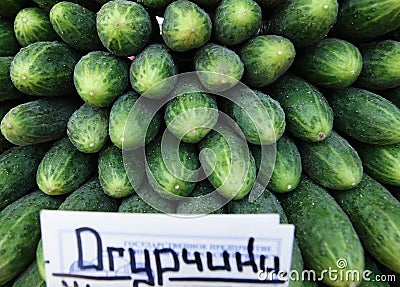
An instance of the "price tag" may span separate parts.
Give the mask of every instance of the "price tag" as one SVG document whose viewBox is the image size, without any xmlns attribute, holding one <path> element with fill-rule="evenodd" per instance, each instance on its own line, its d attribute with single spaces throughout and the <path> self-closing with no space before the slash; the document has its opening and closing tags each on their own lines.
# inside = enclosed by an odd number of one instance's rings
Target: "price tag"
<svg viewBox="0 0 400 287">
<path fill-rule="evenodd" d="M 288 286 L 288 282 L 278 275 L 290 271 L 294 229 L 294 225 L 279 225 L 279 215 L 209 215 L 201 217 L 182 218 L 163 214 L 141 214 L 52 211 L 43 210 L 41 214 L 41 222 L 47 283 L 48 287 L 70 286 L 75 287 L 136 287 L 155 286 L 178 287 L 233 286 L 238 287 L 261 286 Z"/>
</svg>

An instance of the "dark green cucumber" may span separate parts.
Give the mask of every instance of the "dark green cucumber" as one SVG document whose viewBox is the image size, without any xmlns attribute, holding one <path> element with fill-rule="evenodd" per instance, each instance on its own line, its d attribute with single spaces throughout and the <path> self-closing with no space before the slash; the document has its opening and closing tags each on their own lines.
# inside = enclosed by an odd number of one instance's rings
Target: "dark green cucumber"
<svg viewBox="0 0 400 287">
<path fill-rule="evenodd" d="M 43 192 L 50 195 L 56 195 L 68 193 L 76 189 L 86 181 L 96 169 L 96 156 L 92 154 L 84 154 L 77 150 L 72 144 L 68 138 L 62 138 L 54 144 L 44 156 L 39 165 L 36 176 L 36 183 Z"/>
<path fill-rule="evenodd" d="M 164 16 L 164 21 L 162 25 L 162 36 L 165 43 L 172 50 L 179 52 L 183 52 L 198 48 L 205 44 L 211 38 L 212 25 L 210 17 L 204 10 L 194 3 L 186 0 L 177 0 L 169 5 L 165 11 Z"/>
<path fill-rule="evenodd" d="M 4 102 L 5 101 L 19 99 L 24 97 L 24 95 L 17 89 L 15 87 L 11 80 L 10 75 L 10 68 L 13 58 L 14 57 L 0 57 L 0 103 Z"/>
<path fill-rule="evenodd" d="M 145 97 L 156 99 L 162 98 L 169 94 L 172 90 L 174 81 L 168 78 L 175 76 L 178 72 L 173 59 L 166 46 L 162 44 L 152 44 L 142 51 L 133 61 L 130 68 L 130 82 L 134 90 Z"/>
<path fill-rule="evenodd" d="M 284 3 L 275 10 L 269 21 L 269 33 L 272 34 L 281 35 L 288 38 L 299 48 L 311 45 L 324 38 L 331 29 L 336 21 L 338 10 L 338 0 L 294 0 L 292 1 L 283 1 Z"/>
<path fill-rule="evenodd" d="M 381 95 L 383 96 L 394 104 L 398 107 L 400 108 L 400 87 L 396 87 L 398 88 L 389 89 L 381 91 Z"/>
<path fill-rule="evenodd" d="M 375 259 L 396 272 L 400 272 L 400 230 L 399 226 L 400 218 L 400 202 L 391 195 L 389 191 L 377 182 L 365 174 L 360 184 L 355 188 L 346 192 L 332 193 L 336 200 L 349 217 L 361 240 L 366 250 L 373 255 Z"/>
<path fill-rule="evenodd" d="M 75 111 L 69 119 L 67 126 L 67 135 L 75 147 L 80 151 L 86 153 L 95 153 L 101 150 L 107 142 L 108 138 L 109 114 L 111 109 L 105 108 L 97 108 L 85 103 L 79 109 Z"/>
<path fill-rule="evenodd" d="M 55 96 L 68 95 L 74 92 L 73 83 L 73 73 L 75 65 L 78 61 L 80 56 L 77 52 L 65 44 L 57 42 L 36 42 L 23 48 L 15 55 L 10 68 L 11 79 L 17 89 L 27 94 L 34 96 Z"/>
<path fill-rule="evenodd" d="M 256 168 L 254 159 L 244 139 L 239 136 L 230 128 L 226 126 L 218 125 L 215 129 L 208 134 L 199 144 L 200 151 L 200 159 L 202 167 L 212 185 L 217 189 L 220 194 L 229 199 L 239 200 L 248 194 L 251 190 L 254 184 L 256 177 Z"/>
<path fill-rule="evenodd" d="M 96 23 L 98 34 L 103 45 L 112 53 L 119 56 L 130 56 L 134 55 L 143 49 L 149 41 L 152 33 L 152 25 L 150 17 L 146 9 L 139 4 L 131 1 L 121 0 L 114 1 L 110 1 L 102 6 L 97 14 Z"/>
<path fill-rule="evenodd" d="M 107 52 L 97 51 L 89 53 L 80 59 L 78 63 L 76 64 L 73 75 L 74 84 L 77 91 L 83 100 L 93 106 L 100 107 L 110 106 L 114 100 L 126 90 L 129 84 L 129 69 L 128 62 Z"/>
<path fill-rule="evenodd" d="M 145 171 L 143 163 L 140 159 L 140 157 L 136 157 L 134 162 L 129 162 L 130 166 L 125 165 L 122 152 L 118 147 L 112 145 L 100 154 L 98 165 L 99 180 L 105 193 L 110 196 L 116 198 L 126 197 L 133 194 L 138 187 L 139 187 L 145 176 Z M 135 176 L 128 178 L 126 168 L 133 168 L 135 171 L 130 174 Z M 135 158 L 129 157 L 132 161 Z"/>
<path fill-rule="evenodd" d="M 334 131 L 323 141 L 319 143 L 313 143 L 299 140 L 297 145 L 301 154 L 304 171 L 316 182 L 325 187 L 336 190 L 344 190 L 352 188 L 358 185 L 362 178 L 363 172 L 362 162 L 355 149 L 343 138 Z"/>
<path fill-rule="evenodd" d="M 0 210 L 9 204 L 23 196 L 35 188 L 37 188 L 35 178 L 36 172 L 40 162 L 50 146 L 50 145 L 46 143 L 44 144 L 40 144 L 23 147 L 12 147 L 0 155 Z"/>
<path fill-rule="evenodd" d="M 0 250 L 3 250 L 0 253 L 0 284 L 4 284 L 17 276 L 21 272 L 34 260 L 35 256 L 36 247 L 40 239 L 40 221 L 39 212 L 43 209 L 57 209 L 64 199 L 64 197 L 51 197 L 40 191 L 35 191 L 23 197 L 9 205 L 0 212 Z"/>
<path fill-rule="evenodd" d="M 141 97 L 139 102 L 139 95 L 132 91 L 120 96 L 113 105 L 111 109 L 109 124 L 109 133 L 111 140 L 117 147 L 129 150 L 143 146 L 153 140 L 157 134 L 162 121 L 161 113 L 154 111 L 154 104 L 145 100 Z M 148 127 L 144 125 L 144 122 L 149 123 Z"/>
<path fill-rule="evenodd" d="M 396 29 L 400 26 L 400 22 L 398 20 L 400 13 L 400 3 L 396 0 L 373 1 L 363 0 L 341 0 L 340 4 L 337 22 L 333 28 L 332 32 L 340 38 L 347 39 L 354 41 L 367 41 L 376 38 Z"/>
<path fill-rule="evenodd" d="M 248 142 L 259 145 L 260 144 L 266 145 L 275 143 L 277 141 L 282 137 L 286 127 L 285 114 L 282 108 L 278 102 L 267 95 L 258 91 L 254 91 L 249 89 L 237 89 L 225 106 L 226 112 L 239 126 L 244 134 Z"/>
<path fill-rule="evenodd" d="M 21 10 L 16 16 L 14 22 L 14 27 L 15 35 L 20 45 L 24 47 L 36 42 L 47 41 L 55 41 L 60 39 L 54 30 L 47 13 L 40 9 L 35 7 L 31 7 Z"/>
<path fill-rule="evenodd" d="M 220 92 L 225 91 L 235 86 L 242 77 L 244 70 L 244 66 L 238 55 L 233 51 L 225 47 L 215 44 L 209 43 L 202 47 L 196 54 L 194 58 L 194 64 L 197 75 L 204 87 L 209 90 L 215 92 Z"/>
<path fill-rule="evenodd" d="M 58 3 L 51 8 L 50 13 L 50 20 L 55 31 L 62 39 L 65 42 L 77 50 L 86 52 L 96 50 L 102 50 L 103 48 L 102 44 L 98 36 L 96 28 L 96 14 L 88 9 L 75 3 L 63 1 Z"/>
<path fill-rule="evenodd" d="M 370 43 L 360 47 L 361 55 L 362 53 L 363 67 L 361 73 L 355 84 L 362 88 L 372 90 L 379 90 L 397 87 L 400 85 L 400 65 L 398 64 L 400 61 L 400 42 L 391 40 L 385 40 L 383 41 Z"/>
<path fill-rule="evenodd" d="M 286 114 L 286 118 L 287 130 L 297 137 L 301 139 L 313 142 L 318 142 L 324 140 L 331 132 L 333 125 L 333 112 L 324 96 L 312 85 L 299 77 L 287 74 L 276 81 L 269 89 L 270 95 L 279 102 Z"/>
<path fill-rule="evenodd" d="M 261 25 L 262 12 L 260 6 L 254 0 L 222 0 L 219 4 L 215 11 L 214 20 L 214 29 L 216 41 L 224 45 L 235 45 L 245 41 L 256 34 Z"/>
<path fill-rule="evenodd" d="M 400 109 L 392 103 L 384 98 L 374 93 L 361 89 L 350 87 L 344 89 L 327 91 L 326 95 L 334 113 L 334 123 L 336 129 L 357 140 L 371 144 L 392 144 L 400 142 Z"/>
<path fill-rule="evenodd" d="M 216 99 L 211 95 L 203 92 L 194 85 L 181 85 L 177 90 L 178 96 L 169 101 L 166 107 L 164 119 L 170 132 L 174 134 L 179 139 L 187 143 L 197 143 L 207 135 L 214 127 L 218 120 L 218 109 Z"/>
<path fill-rule="evenodd" d="M 19 275 L 15 282 L 12 286 L 15 287 L 28 287 L 26 286 L 33 287 L 46 287 L 46 283 L 42 278 L 39 272 L 36 261 L 33 261 L 29 266 L 21 275 Z"/>
<path fill-rule="evenodd" d="M 289 222 L 295 225 L 296 231 L 296 237 L 303 256 L 304 262 L 308 269 L 314 270 L 319 278 L 323 274 L 323 282 L 331 286 L 344 287 L 357 285 L 360 282 L 355 282 L 345 276 L 340 277 L 336 280 L 330 278 L 325 270 L 333 270 L 338 274 L 341 272 L 355 271 L 361 274 L 364 270 L 364 252 L 358 236 L 348 217 L 336 202 L 332 196 L 324 189 L 320 187 L 307 178 L 303 178 L 295 191 L 283 195 L 279 197 L 281 203 L 287 216 Z M 337 265 L 339 260 L 346 261 L 346 267 L 342 268 Z"/>
<path fill-rule="evenodd" d="M 3 19 L 0 19 L 0 57 L 9 56 L 14 56 L 19 51 L 20 47 L 20 46 L 15 36 L 15 35 L 12 22 L 7 21 Z"/>
<path fill-rule="evenodd" d="M 288 70 L 295 58 L 296 52 L 292 42 L 286 38 L 280 36 L 270 35 L 261 35 L 263 36 L 258 36 L 248 41 L 241 49 L 239 53 L 240 57 L 244 64 L 245 69 L 243 79 L 244 83 L 257 88 L 266 86 L 272 83 Z"/>
<path fill-rule="evenodd" d="M 4 117 L 1 122 L 1 131 L 7 140 L 16 145 L 30 145 L 53 140 L 62 137 L 66 132 L 67 123 L 69 118 L 78 106 L 78 104 L 75 99 L 61 98 L 51 98 L 49 99 L 41 99 L 21 104 L 11 109 Z"/>
<path fill-rule="evenodd" d="M 311 82 L 326 88 L 343 88 L 349 86 L 356 81 L 362 71 L 363 62 L 361 54 L 357 47 L 346 41 L 334 38 L 326 38 L 300 52 L 296 58 L 294 66 L 300 75 Z"/>
</svg>

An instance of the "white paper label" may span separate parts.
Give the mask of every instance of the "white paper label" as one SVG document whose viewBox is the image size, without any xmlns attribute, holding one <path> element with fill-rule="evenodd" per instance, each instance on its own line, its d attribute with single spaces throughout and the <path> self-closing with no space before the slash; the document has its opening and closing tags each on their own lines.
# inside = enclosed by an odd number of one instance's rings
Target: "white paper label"
<svg viewBox="0 0 400 287">
<path fill-rule="evenodd" d="M 164 286 L 168 287 L 205 286 L 233 286 L 237 287 L 262 286 L 288 286 L 288 282 L 277 273 L 290 272 L 294 225 L 279 225 L 279 215 L 208 215 L 203 217 L 181 218 L 163 214 L 133 214 L 56 211 L 41 211 L 42 234 L 46 269 L 47 287 L 67 286 L 72 287 L 127 287 Z"/>
</svg>

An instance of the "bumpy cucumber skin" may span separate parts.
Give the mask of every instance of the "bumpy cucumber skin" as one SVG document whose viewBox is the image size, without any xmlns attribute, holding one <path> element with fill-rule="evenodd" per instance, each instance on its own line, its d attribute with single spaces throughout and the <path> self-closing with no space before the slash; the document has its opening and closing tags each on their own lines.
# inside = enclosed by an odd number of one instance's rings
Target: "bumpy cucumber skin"
<svg viewBox="0 0 400 287">
<path fill-rule="evenodd" d="M 108 138 L 109 116 L 110 109 L 106 108 L 97 108 L 85 103 L 79 109 L 75 111 L 69 119 L 67 126 L 67 135 L 75 147 L 80 151 L 86 153 L 95 153 L 101 150 L 107 142 Z"/>
<path fill-rule="evenodd" d="M 362 88 L 370 90 L 379 90 L 397 87 L 400 85 L 400 63 L 400 42 L 389 40 L 385 40 L 383 41 L 370 43 L 360 48 L 363 60 L 363 68 L 361 73 L 355 84 Z"/>
<path fill-rule="evenodd" d="M 23 147 L 13 147 L 1 154 L 0 159 L 0 210 L 21 197 L 25 195 L 36 187 L 35 175 L 40 162 L 47 151 L 50 147 L 50 144 L 44 143 L 46 144 L 40 144 Z"/>
<path fill-rule="evenodd" d="M 0 212 L 0 249 L 5 251 L 0 254 L 0 284 L 4 284 L 14 278 L 28 266 L 35 257 L 36 247 L 40 239 L 40 227 L 39 212 L 43 209 L 57 209 L 64 199 L 64 197 L 51 197 L 39 191 L 35 191 L 23 197 L 9 205 Z"/>
<path fill-rule="evenodd" d="M 289 222 L 295 225 L 296 231 L 296 237 L 302 253 L 305 265 L 310 269 L 316 271 L 319 278 L 322 271 L 331 269 L 344 274 L 348 271 L 355 270 L 362 274 L 364 267 L 364 252 L 358 236 L 347 216 L 334 199 L 326 190 L 320 187 L 307 178 L 303 177 L 299 185 L 295 191 L 283 195 L 279 197 L 281 203 L 287 216 Z M 337 280 L 331 281 L 328 275 L 324 273 L 324 282 L 330 286 L 344 287 L 359 282 L 353 282 Z M 342 269 L 338 268 L 337 263 L 339 259 L 345 259 L 348 266 Z"/>
<path fill-rule="evenodd" d="M 177 69 L 173 59 L 167 47 L 162 44 L 152 44 L 143 50 L 135 59 L 132 63 L 130 69 L 130 82 L 134 90 L 138 93 L 149 98 L 157 99 L 162 98 L 169 94 L 173 87 L 173 81 L 167 78 L 174 77 L 177 73 Z"/>
<path fill-rule="evenodd" d="M 272 34 L 281 35 L 290 39 L 298 49 L 315 43 L 324 38 L 331 29 L 336 21 L 338 10 L 338 0 L 296 0 L 294 1 L 287 1 L 277 8 L 269 20 L 269 33 Z"/>
<path fill-rule="evenodd" d="M 202 47 L 196 54 L 194 60 L 195 69 L 198 73 L 198 78 L 206 89 L 215 92 L 220 92 L 225 91 L 235 86 L 242 77 L 244 72 L 244 65 L 237 54 L 234 51 L 220 45 L 209 43 Z"/>
<path fill-rule="evenodd" d="M 295 61 L 294 66 L 300 75 L 311 82 L 326 88 L 343 88 L 349 86 L 355 82 L 361 73 L 363 62 L 361 54 L 357 47 L 346 41 L 334 38 L 325 38 L 299 53 Z"/>
<path fill-rule="evenodd" d="M 214 22 L 214 29 L 216 41 L 224 45 L 235 45 L 245 41 L 255 34 L 259 29 L 261 24 L 262 12 L 260 6 L 254 0 L 222 0 L 219 4 L 215 11 Z"/>
<path fill-rule="evenodd" d="M 378 95 L 369 91 L 352 87 L 343 89 L 326 91 L 325 94 L 334 112 L 334 123 L 336 129 L 359 141 L 371 144 L 392 144 L 400 142 L 400 109 L 396 107 L 393 103 Z"/>
<path fill-rule="evenodd" d="M 247 150 L 247 145 L 244 139 L 235 134 L 232 129 L 223 126 L 216 131 L 212 131 L 198 144 L 201 151 L 200 158 L 203 168 L 208 176 L 208 179 L 211 183 L 218 191 L 223 196 L 230 199 L 238 200 L 246 196 L 251 190 L 256 178 L 256 168 L 254 158 L 249 150 Z M 209 151 L 203 154 L 203 149 Z"/>
<path fill-rule="evenodd" d="M 88 154 L 82 153 L 75 148 L 67 137 L 65 137 L 57 141 L 49 150 L 45 155 L 39 165 L 36 176 L 36 183 L 43 192 L 49 195 L 57 195 L 69 193 L 77 188 L 87 180 L 95 170 L 96 166 L 96 156 L 93 154 Z"/>
<path fill-rule="evenodd" d="M 14 284 L 11 286 L 16 287 L 27 287 L 25 286 L 34 287 L 46 287 L 46 283 L 42 278 L 39 272 L 38 267 L 36 261 L 33 261 L 29 266 L 16 280 Z"/>
<path fill-rule="evenodd" d="M 400 240 L 400 232 L 398 226 L 400 219 L 400 202 L 385 188 L 366 174 L 360 184 L 355 188 L 346 192 L 332 193 L 336 200 L 349 217 L 361 240 L 365 248 L 381 263 L 396 272 L 400 272 L 400 250 L 399 246 Z"/>
<path fill-rule="evenodd" d="M 162 115 L 158 112 L 153 115 L 152 105 L 150 103 L 146 104 L 145 102 L 136 103 L 139 97 L 140 96 L 136 93 L 132 91 L 123 95 L 116 100 L 111 109 L 109 123 L 109 134 L 112 142 L 119 148 L 129 150 L 138 148 L 148 143 L 154 139 L 158 132 L 162 121 Z M 151 119 L 147 122 L 150 122 L 147 131 L 143 125 L 144 119 Z M 131 110 L 135 106 L 134 112 Z M 129 125 L 126 124 L 129 119 Z"/>
<path fill-rule="evenodd" d="M 79 59 L 80 55 L 68 45 L 54 41 L 55 42 L 37 42 L 29 45 L 23 48 L 15 55 L 10 68 L 11 79 L 17 89 L 29 95 L 36 96 L 54 96 L 69 95 L 74 90 L 73 85 L 73 74 L 74 68 Z"/>
<path fill-rule="evenodd" d="M 166 45 L 171 49 L 178 52 L 183 52 L 198 48 L 205 44 L 211 38 L 212 24 L 211 20 L 208 14 L 196 4 L 186 0 L 179 0 L 170 4 L 165 11 L 164 16 L 164 21 L 162 27 L 162 36 Z"/>
<path fill-rule="evenodd" d="M 50 13 L 50 20 L 55 31 L 63 40 L 65 42 L 77 50 L 85 52 L 97 50 L 103 50 L 102 44 L 98 36 L 96 26 L 96 14 L 88 9 L 77 4 L 70 2 L 63 1 L 58 3 L 51 8 Z"/>
<path fill-rule="evenodd" d="M 41 99 L 21 104 L 11 109 L 4 117 L 1 122 L 1 131 L 7 140 L 13 144 L 23 146 L 45 142 L 60 138 L 65 135 L 67 123 L 69 118 L 78 106 L 78 104 L 75 99 L 61 98 L 49 98 L 47 99 Z"/>
<path fill-rule="evenodd" d="M 358 185 L 362 179 L 363 171 L 362 162 L 355 149 L 342 137 L 333 130 L 329 137 L 319 143 L 314 143 L 303 141 L 298 141 L 297 145 L 301 153 L 303 166 L 304 171 L 315 181 L 325 187 L 336 190 L 346 190 L 354 187 Z"/>
<path fill-rule="evenodd" d="M 15 87 L 11 80 L 10 75 L 10 68 L 13 58 L 14 57 L 0 57 L 0 103 L 6 101 L 20 99 L 24 97 L 24 94 L 22 93 L 17 89 Z"/>
<path fill-rule="evenodd" d="M 20 47 L 20 46 L 15 36 L 12 22 L 7 21 L 2 19 L 0 19 L 0 55 L 1 57 L 8 56 L 14 56 L 19 51 Z"/>
<path fill-rule="evenodd" d="M 286 115 L 286 129 L 296 137 L 307 141 L 316 142 L 324 140 L 331 132 L 333 125 L 333 112 L 324 96 L 314 87 L 311 84 L 297 76 L 286 74 L 276 81 L 268 90 L 270 95 L 279 102 Z"/>
<path fill-rule="evenodd" d="M 14 22 L 14 27 L 15 35 L 20 45 L 24 47 L 36 42 L 47 41 L 56 41 L 60 39 L 54 30 L 47 13 L 40 9 L 35 7 L 31 7 L 21 10 L 16 16 Z"/>
<path fill-rule="evenodd" d="M 376 1 L 360 0 L 345 0 L 340 3 L 337 22 L 331 32 L 341 38 L 358 42 L 361 41 L 367 41 L 383 35 L 398 28 L 400 26 L 400 22 L 398 21 L 400 13 L 400 3 L 395 0 Z"/>
<path fill-rule="evenodd" d="M 138 158 L 138 162 L 132 163 L 135 169 L 135 178 L 132 178 L 128 178 L 124 163 L 122 152 L 118 147 L 112 145 L 101 153 L 98 164 L 99 179 L 104 192 L 111 197 L 118 198 L 125 197 L 133 194 L 143 180 L 145 173 L 143 164 Z M 132 180 L 132 183 L 129 181 Z"/>
<path fill-rule="evenodd" d="M 245 83 L 256 88 L 264 87 L 272 83 L 287 71 L 292 64 L 295 58 L 296 52 L 292 42 L 288 39 L 280 36 L 270 35 L 262 35 L 251 39 L 243 46 L 239 52 L 240 57 L 245 67 L 243 79 L 244 83 Z"/>
<path fill-rule="evenodd" d="M 131 1 L 119 0 L 111 1 L 103 5 L 97 14 L 96 23 L 99 37 L 104 46 L 112 53 L 118 56 L 130 56 L 134 55 L 143 49 L 149 41 L 152 33 L 152 25 L 150 17 L 146 9 L 139 4 Z"/>
<path fill-rule="evenodd" d="M 129 84 L 129 67 L 128 62 L 107 52 L 95 51 L 89 53 L 80 59 L 75 67 L 73 77 L 75 87 L 78 93 L 83 100 L 93 106 L 98 107 L 106 107 L 111 105 L 113 101 L 125 91 Z"/>
</svg>

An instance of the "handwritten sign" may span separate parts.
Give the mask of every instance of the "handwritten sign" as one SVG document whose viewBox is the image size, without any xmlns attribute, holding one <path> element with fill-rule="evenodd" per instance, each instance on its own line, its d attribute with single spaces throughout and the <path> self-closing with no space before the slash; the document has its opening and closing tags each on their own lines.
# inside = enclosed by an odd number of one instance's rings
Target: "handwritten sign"
<svg viewBox="0 0 400 287">
<path fill-rule="evenodd" d="M 161 214 L 133 214 L 51 211 L 41 211 L 41 222 L 47 283 L 48 287 L 70 286 L 77 287 L 136 287 L 155 286 L 178 287 L 233 286 L 237 287 L 262 286 L 288 286 L 288 282 L 276 276 L 270 276 L 260 279 L 260 272 L 290 272 L 294 227 L 290 225 L 279 225 L 279 215 L 211 215 L 193 218 L 182 218 Z"/>
</svg>

